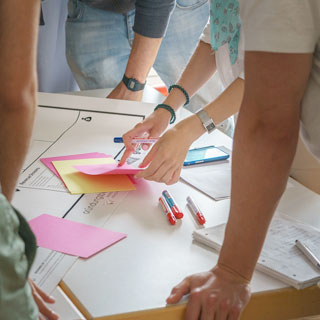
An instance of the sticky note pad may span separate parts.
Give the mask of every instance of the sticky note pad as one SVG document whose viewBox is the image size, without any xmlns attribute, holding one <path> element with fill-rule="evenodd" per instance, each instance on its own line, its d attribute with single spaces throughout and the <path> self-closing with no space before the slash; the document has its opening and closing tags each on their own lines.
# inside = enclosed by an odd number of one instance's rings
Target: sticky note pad
<svg viewBox="0 0 320 320">
<path fill-rule="evenodd" d="M 101 158 L 108 158 L 113 157 L 111 155 L 107 155 L 102 153 L 95 152 L 93 153 L 88 153 L 72 155 L 60 156 L 44 158 L 41 158 L 40 161 L 46 166 L 56 175 L 60 178 L 60 177 L 53 164 L 52 165 L 52 161 L 72 160 L 79 159 Z"/>
<path fill-rule="evenodd" d="M 74 168 L 83 173 L 89 175 L 103 175 L 124 174 L 136 174 L 143 170 L 142 168 L 136 168 L 128 164 L 125 164 L 121 166 L 118 166 L 118 164 L 92 164 L 88 165 L 75 165 Z"/>
<path fill-rule="evenodd" d="M 38 246 L 41 247 L 84 258 L 88 258 L 98 252 L 123 239 L 128 235 L 121 233 L 108 230 L 68 220 L 45 214 L 40 215 L 40 216 L 29 221 L 30 226 L 36 237 Z"/>
<path fill-rule="evenodd" d="M 135 186 L 132 182 L 127 175 L 87 175 L 80 172 L 75 169 L 74 166 L 79 165 L 102 164 L 106 164 L 117 163 L 113 158 L 97 158 L 95 159 L 82 159 L 74 160 L 54 161 L 52 162 L 71 194 L 96 193 L 104 192 L 123 191 L 127 191 L 136 190 Z"/>
</svg>

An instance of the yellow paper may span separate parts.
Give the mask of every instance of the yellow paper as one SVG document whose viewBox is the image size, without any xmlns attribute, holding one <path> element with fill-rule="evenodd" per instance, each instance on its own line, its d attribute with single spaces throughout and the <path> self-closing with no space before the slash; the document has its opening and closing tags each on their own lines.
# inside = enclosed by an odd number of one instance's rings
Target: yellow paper
<svg viewBox="0 0 320 320">
<path fill-rule="evenodd" d="M 73 166 L 76 165 L 103 164 L 111 164 L 117 162 L 112 158 L 96 158 L 92 159 L 78 159 L 74 160 L 54 161 L 52 162 L 61 177 L 71 194 L 96 193 L 105 192 L 122 191 L 126 191 L 137 190 L 127 175 L 101 175 L 95 176 L 87 175 L 77 171 Z"/>
</svg>

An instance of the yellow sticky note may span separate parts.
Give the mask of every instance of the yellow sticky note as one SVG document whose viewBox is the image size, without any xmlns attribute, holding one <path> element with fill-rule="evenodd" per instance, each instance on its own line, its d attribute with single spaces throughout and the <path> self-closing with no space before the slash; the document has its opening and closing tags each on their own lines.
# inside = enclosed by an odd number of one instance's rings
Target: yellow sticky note
<svg viewBox="0 0 320 320">
<path fill-rule="evenodd" d="M 72 160 L 54 161 L 52 162 L 61 177 L 71 194 L 95 193 L 104 192 L 122 191 L 126 191 L 137 190 L 127 175 L 99 175 L 95 176 L 91 175 L 87 175 L 77 171 L 73 166 L 76 165 L 105 164 L 111 164 L 117 162 L 112 158 L 95 158 L 93 159 L 80 159 Z"/>
</svg>

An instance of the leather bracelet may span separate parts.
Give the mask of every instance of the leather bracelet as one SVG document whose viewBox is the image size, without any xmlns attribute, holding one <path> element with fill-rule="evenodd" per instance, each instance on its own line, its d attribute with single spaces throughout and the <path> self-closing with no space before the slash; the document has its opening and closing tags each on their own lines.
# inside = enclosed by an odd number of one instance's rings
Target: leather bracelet
<svg viewBox="0 0 320 320">
<path fill-rule="evenodd" d="M 186 98 L 186 103 L 183 105 L 185 106 L 189 104 L 190 100 L 189 96 L 186 90 L 181 86 L 177 84 L 174 84 L 170 86 L 168 90 L 169 94 L 170 92 L 173 88 L 177 88 L 181 90 L 185 96 Z"/>
<path fill-rule="evenodd" d="M 159 104 L 155 107 L 154 111 L 155 111 L 160 108 L 162 108 L 170 112 L 171 114 L 170 122 L 168 123 L 172 124 L 174 123 L 176 119 L 176 115 L 174 109 L 170 106 L 166 104 Z"/>
</svg>

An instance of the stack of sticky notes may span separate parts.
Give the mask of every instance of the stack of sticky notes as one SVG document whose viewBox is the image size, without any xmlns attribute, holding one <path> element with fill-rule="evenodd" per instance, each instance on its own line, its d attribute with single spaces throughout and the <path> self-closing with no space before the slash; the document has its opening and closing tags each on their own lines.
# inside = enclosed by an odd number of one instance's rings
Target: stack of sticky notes
<svg viewBox="0 0 320 320">
<path fill-rule="evenodd" d="M 112 157 L 101 153 L 88 153 L 86 154 L 54 157 L 41 159 L 42 163 L 44 164 L 62 180 L 72 195 L 73 194 L 94 193 L 120 191 L 127 191 L 136 190 L 135 185 L 132 180 L 128 175 L 137 173 L 143 169 L 138 169 L 126 164 L 120 167 Z"/>
</svg>

